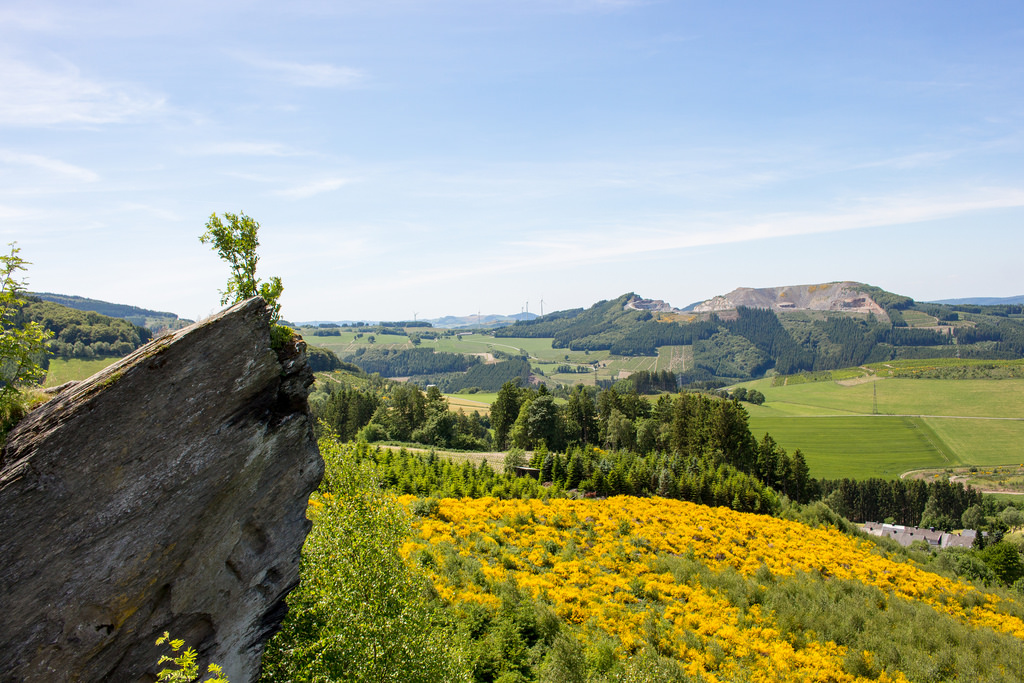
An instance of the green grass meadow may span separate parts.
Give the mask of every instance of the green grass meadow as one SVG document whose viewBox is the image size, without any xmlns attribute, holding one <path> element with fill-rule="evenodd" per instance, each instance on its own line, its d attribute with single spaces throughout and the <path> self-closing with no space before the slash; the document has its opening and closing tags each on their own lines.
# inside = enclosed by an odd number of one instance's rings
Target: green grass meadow
<svg viewBox="0 0 1024 683">
<path fill-rule="evenodd" d="M 950 465 L 948 457 L 919 419 L 896 417 L 819 416 L 815 417 L 787 417 L 765 418 L 750 417 L 751 432 L 760 440 L 766 432 L 789 452 L 799 448 L 807 459 L 811 476 L 819 478 L 862 478 L 875 477 L 894 478 L 906 470 Z"/>
</svg>

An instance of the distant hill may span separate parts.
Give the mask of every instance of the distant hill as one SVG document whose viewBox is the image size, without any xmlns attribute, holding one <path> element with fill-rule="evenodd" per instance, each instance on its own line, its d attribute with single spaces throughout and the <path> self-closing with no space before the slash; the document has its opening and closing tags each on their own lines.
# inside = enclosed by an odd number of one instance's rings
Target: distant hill
<svg viewBox="0 0 1024 683">
<path fill-rule="evenodd" d="M 166 329 L 177 329 L 191 323 L 192 321 L 180 318 L 174 313 L 151 310 L 129 305 L 119 304 L 72 295 L 68 295 L 42 292 L 44 293 L 29 293 L 30 296 L 81 311 L 91 311 L 106 316 L 128 320 L 134 324 L 154 331 Z"/>
<path fill-rule="evenodd" d="M 975 305 L 990 306 L 1008 304 L 1024 304 L 1024 295 L 1008 297 L 982 297 L 964 298 L 940 300 L 931 303 L 954 305 Z"/>
<path fill-rule="evenodd" d="M 534 313 L 524 312 L 519 314 L 509 315 L 492 314 L 478 315 L 454 316 L 450 315 L 426 320 L 436 327 L 450 329 L 474 327 L 472 328 L 488 328 L 506 325 L 521 321 L 526 321 L 535 319 L 540 316 Z"/>
<path fill-rule="evenodd" d="M 552 338 L 552 347 L 591 351 L 604 350 L 619 356 L 655 356 L 665 346 L 691 346 L 693 362 L 678 377 L 681 384 L 720 382 L 757 377 L 772 371 L 781 374 L 827 370 L 898 359 L 954 357 L 1000 359 L 1024 357 L 1024 306 L 1012 304 L 985 306 L 970 304 L 948 305 L 916 302 L 911 298 L 865 284 L 847 281 L 757 289 L 741 288 L 690 307 L 686 312 L 658 300 L 644 299 L 632 293 L 582 309 L 556 312 L 496 329 L 495 337 Z"/>
<path fill-rule="evenodd" d="M 304 321 L 296 323 L 297 327 L 342 326 L 385 326 L 400 327 L 427 326 L 444 329 L 473 328 L 486 329 L 510 324 L 522 320 L 531 320 L 538 317 L 535 313 L 521 313 L 512 315 L 505 315 L 495 314 L 456 316 L 449 315 L 437 318 L 430 318 L 417 321 L 403 321 L 389 322 L 385 321 L 321 320 Z"/>
<path fill-rule="evenodd" d="M 56 357 L 64 359 L 74 358 L 87 359 L 118 357 L 126 355 L 152 338 L 152 331 L 125 318 L 104 315 L 93 311 L 83 311 L 51 301 L 45 301 L 35 295 L 27 295 L 27 302 L 18 313 L 19 320 L 37 322 L 50 333 L 51 337 L 47 343 L 47 349 Z"/>
</svg>

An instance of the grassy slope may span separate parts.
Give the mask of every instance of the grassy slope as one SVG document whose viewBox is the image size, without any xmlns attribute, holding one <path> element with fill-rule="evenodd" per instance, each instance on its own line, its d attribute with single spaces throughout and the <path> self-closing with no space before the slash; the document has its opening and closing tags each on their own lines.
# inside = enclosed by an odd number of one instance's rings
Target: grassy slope
<svg viewBox="0 0 1024 683">
<path fill-rule="evenodd" d="M 89 377 L 120 359 L 114 357 L 92 360 L 74 359 L 64 360 L 51 358 L 48 372 L 44 383 L 44 387 L 52 387 L 61 385 L 69 381 L 79 381 Z"/>
<path fill-rule="evenodd" d="M 773 387 L 768 379 L 749 383 L 767 395 L 764 406 L 749 406 L 751 430 L 759 439 L 766 431 L 789 451 L 799 448 L 806 455 L 813 477 L 894 477 L 909 469 L 966 465 L 986 466 L 1020 462 L 1024 457 L 1024 408 L 1024 380 L 924 380 L 890 378 L 847 386 L 828 381 Z M 878 416 L 871 414 L 876 389 Z M 993 417 L 1018 419 L 1008 420 L 984 419 Z"/>
</svg>

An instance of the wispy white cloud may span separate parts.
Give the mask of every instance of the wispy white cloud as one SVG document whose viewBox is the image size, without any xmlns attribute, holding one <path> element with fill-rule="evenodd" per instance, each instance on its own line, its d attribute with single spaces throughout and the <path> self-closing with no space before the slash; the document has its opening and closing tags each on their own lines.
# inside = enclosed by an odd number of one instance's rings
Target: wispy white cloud
<svg viewBox="0 0 1024 683">
<path fill-rule="evenodd" d="M 116 123 L 159 112 L 165 108 L 165 99 L 161 96 L 130 85 L 99 81 L 83 76 L 79 69 L 72 64 L 62 61 L 53 68 L 43 68 L 17 60 L 0 58 L 0 125 L 27 127 L 72 124 L 90 125 Z"/>
<path fill-rule="evenodd" d="M 273 192 L 275 195 L 293 199 L 303 199 L 327 192 L 335 191 L 343 186 L 352 182 L 352 180 L 347 178 L 331 178 L 312 182 Z"/>
<path fill-rule="evenodd" d="M 639 255 L 651 252 L 709 246 L 885 226 L 900 226 L 964 215 L 975 212 L 1024 206 L 1024 190 L 1013 188 L 983 188 L 962 196 L 898 196 L 862 200 L 851 206 L 814 211 L 768 214 L 761 218 L 723 215 L 692 219 L 665 220 L 659 225 L 621 225 L 607 226 L 608 237 L 627 234 L 633 236 L 629 240 L 590 239 L 592 246 L 581 248 L 578 236 L 568 234 L 561 238 L 517 241 L 511 245 L 549 253 L 563 254 L 569 259 L 581 263 L 613 260 L 624 255 Z"/>
<path fill-rule="evenodd" d="M 1012 188 L 990 188 L 959 197 L 894 196 L 861 201 L 855 206 L 824 210 L 770 214 L 762 217 L 726 214 L 665 218 L 657 222 L 609 225 L 588 227 L 584 234 L 570 231 L 542 238 L 507 241 L 499 248 L 462 260 L 459 267 L 418 268 L 373 285 L 378 291 L 409 291 L 435 284 L 506 273 L 525 273 L 609 263 L 622 264 L 630 260 L 665 256 L 667 252 L 772 239 L 829 233 L 884 226 L 902 226 L 989 210 L 1024 206 L 1024 190 Z"/>
<path fill-rule="evenodd" d="M 280 80 L 296 87 L 329 88 L 351 87 L 366 81 L 366 73 L 359 69 L 323 63 L 305 63 L 274 60 L 243 53 L 233 52 L 232 56 L 244 63 L 270 73 Z"/>
<path fill-rule="evenodd" d="M 85 182 L 94 182 L 99 180 L 99 175 L 91 170 L 62 161 L 39 155 L 14 152 L 7 150 L 0 149 L 0 163 L 29 166 L 38 168 Z"/>
</svg>

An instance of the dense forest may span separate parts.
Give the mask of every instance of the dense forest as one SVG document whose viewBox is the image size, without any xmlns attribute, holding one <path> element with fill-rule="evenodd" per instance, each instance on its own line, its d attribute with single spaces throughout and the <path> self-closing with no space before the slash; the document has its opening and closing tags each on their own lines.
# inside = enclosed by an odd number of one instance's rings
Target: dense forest
<svg viewBox="0 0 1024 683">
<path fill-rule="evenodd" d="M 343 360 L 356 364 L 368 373 L 376 373 L 384 377 L 403 377 L 453 372 L 463 372 L 480 363 L 479 357 L 447 352 L 437 352 L 428 348 L 397 349 L 359 347 L 353 354 L 345 356 Z"/>
</svg>

